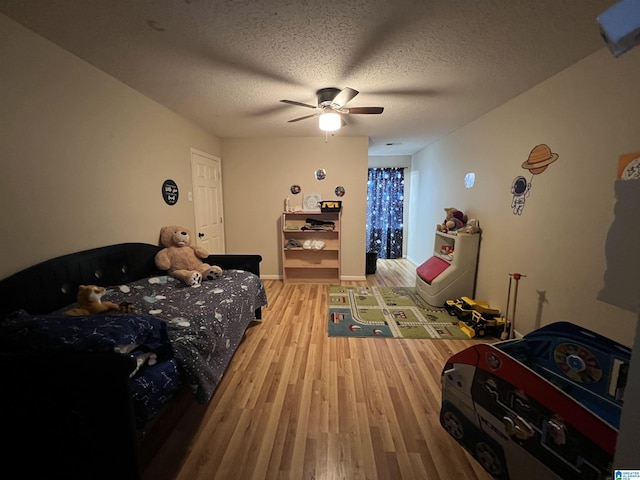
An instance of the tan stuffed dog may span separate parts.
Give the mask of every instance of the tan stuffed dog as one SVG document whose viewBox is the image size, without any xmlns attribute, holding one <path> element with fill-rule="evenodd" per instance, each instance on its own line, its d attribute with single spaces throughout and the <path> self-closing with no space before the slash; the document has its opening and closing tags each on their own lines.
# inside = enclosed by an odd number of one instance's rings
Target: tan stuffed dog
<svg viewBox="0 0 640 480">
<path fill-rule="evenodd" d="M 166 226 L 161 228 L 160 237 L 160 243 L 164 248 L 155 255 L 155 264 L 161 270 L 166 270 L 170 276 L 179 280 L 190 286 L 199 285 L 203 279 L 214 280 L 222 275 L 222 269 L 218 266 L 212 266 L 202 261 L 210 255 L 204 248 L 191 245 L 191 232 L 186 228 L 179 226 Z"/>
<path fill-rule="evenodd" d="M 66 315 L 83 316 L 92 314 L 113 313 L 134 313 L 135 309 L 130 303 L 124 302 L 117 304 L 107 301 L 102 301 L 102 298 L 106 292 L 106 288 L 96 285 L 79 285 L 77 297 L 77 306 L 65 312 Z"/>
</svg>

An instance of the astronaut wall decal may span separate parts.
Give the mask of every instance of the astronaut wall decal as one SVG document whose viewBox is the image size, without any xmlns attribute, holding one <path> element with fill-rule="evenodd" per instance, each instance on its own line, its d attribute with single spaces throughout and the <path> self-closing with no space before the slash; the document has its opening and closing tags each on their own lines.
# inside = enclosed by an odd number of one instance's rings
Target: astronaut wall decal
<svg viewBox="0 0 640 480">
<path fill-rule="evenodd" d="M 525 200 L 529 195 L 531 183 L 527 181 L 525 177 L 521 176 L 517 176 L 512 182 L 511 191 L 513 197 L 511 206 L 514 214 L 521 215 L 525 204 Z"/>
<path fill-rule="evenodd" d="M 519 175 L 513 181 L 511 186 L 512 200 L 511 206 L 514 215 L 522 215 L 526 199 L 529 196 L 534 176 L 542 173 L 546 170 L 548 166 L 559 158 L 558 154 L 552 152 L 548 145 L 541 144 L 534 147 L 531 151 L 526 161 L 522 163 L 521 167 L 529 171 L 532 175 L 529 181 L 523 176 Z"/>
</svg>

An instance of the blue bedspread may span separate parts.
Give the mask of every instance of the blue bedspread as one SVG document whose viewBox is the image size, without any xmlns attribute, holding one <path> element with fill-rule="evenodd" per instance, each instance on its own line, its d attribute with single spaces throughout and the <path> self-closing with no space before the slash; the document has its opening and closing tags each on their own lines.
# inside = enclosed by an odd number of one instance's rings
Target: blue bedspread
<svg viewBox="0 0 640 480">
<path fill-rule="evenodd" d="M 113 314 L 86 316 L 68 316 L 63 314 L 31 315 L 24 311 L 7 317 L 0 327 L 0 345 L 3 351 L 71 351 L 121 353 L 127 353 L 137 356 L 146 353 L 154 353 L 156 357 L 169 357 L 172 351 L 166 323 L 159 319 L 146 314 Z"/>
<path fill-rule="evenodd" d="M 129 302 L 135 309 L 135 313 L 80 316 L 68 316 L 63 314 L 71 305 L 49 315 L 29 315 L 25 312 L 11 315 L 0 324 L 0 348 L 4 351 L 77 351 L 118 352 L 136 356 L 138 368 L 130 374 L 138 427 L 142 426 L 176 390 L 183 381 L 191 386 L 199 403 L 207 402 L 213 394 L 246 329 L 255 318 L 255 310 L 267 305 L 266 293 L 259 277 L 251 273 L 238 270 L 225 270 L 219 279 L 204 282 L 198 287 L 189 287 L 168 276 L 151 277 L 127 284 L 109 287 L 103 299 L 116 303 Z"/>
<path fill-rule="evenodd" d="M 130 374 L 130 384 L 136 424 L 141 429 L 178 389 L 182 380 L 176 360 L 173 356 L 166 321 L 144 314 L 119 314 L 84 316 L 69 316 L 61 314 L 43 315 L 31 315 L 23 311 L 11 315 L 0 324 L 0 350 L 7 352 L 67 352 L 72 351 L 83 352 L 125 353 L 136 358 L 136 367 Z"/>
<path fill-rule="evenodd" d="M 174 353 L 184 372 L 186 381 L 192 387 L 198 401 L 205 403 L 210 399 L 246 329 L 255 318 L 255 310 L 268 304 L 263 284 L 259 277 L 249 272 L 238 270 L 225 270 L 220 278 L 210 281 L 203 281 L 199 287 L 190 287 L 168 276 L 151 277 L 128 284 L 108 289 L 104 298 L 117 303 L 124 301 L 132 303 L 137 312 L 152 315 L 165 321 Z"/>
</svg>

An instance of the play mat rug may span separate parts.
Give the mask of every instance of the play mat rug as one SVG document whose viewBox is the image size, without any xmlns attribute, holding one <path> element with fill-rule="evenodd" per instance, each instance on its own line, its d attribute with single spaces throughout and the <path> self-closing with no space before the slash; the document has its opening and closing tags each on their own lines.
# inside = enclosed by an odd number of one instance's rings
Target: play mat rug
<svg viewBox="0 0 640 480">
<path fill-rule="evenodd" d="M 329 290 L 328 336 L 405 338 L 418 339 L 469 339 L 457 326 L 457 318 L 451 316 L 443 309 L 430 306 L 417 295 L 414 287 L 366 287 L 362 286 L 352 287 L 330 285 Z"/>
</svg>

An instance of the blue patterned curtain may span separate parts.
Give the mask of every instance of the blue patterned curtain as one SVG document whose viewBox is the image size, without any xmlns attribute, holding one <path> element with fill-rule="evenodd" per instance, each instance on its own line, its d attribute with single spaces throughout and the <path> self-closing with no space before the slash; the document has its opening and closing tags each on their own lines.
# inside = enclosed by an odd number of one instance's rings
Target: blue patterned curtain
<svg viewBox="0 0 640 480">
<path fill-rule="evenodd" d="M 378 258 L 394 259 L 402 257 L 403 229 L 404 170 L 403 168 L 369 168 L 368 173 L 367 216 L 366 232 L 367 238 L 367 252 L 378 252 Z"/>
</svg>

